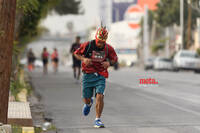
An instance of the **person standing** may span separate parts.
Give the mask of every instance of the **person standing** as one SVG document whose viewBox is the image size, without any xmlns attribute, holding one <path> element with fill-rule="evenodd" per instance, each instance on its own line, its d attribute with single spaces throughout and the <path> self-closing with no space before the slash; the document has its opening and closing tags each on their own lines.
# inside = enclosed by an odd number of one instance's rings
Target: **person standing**
<svg viewBox="0 0 200 133">
<path fill-rule="evenodd" d="M 34 63 L 36 58 L 31 48 L 30 48 L 27 54 L 28 66 L 28 70 L 31 71 L 34 69 Z"/>
<path fill-rule="evenodd" d="M 53 65 L 54 72 L 55 74 L 58 70 L 58 64 L 59 60 L 58 53 L 56 48 L 54 48 L 54 52 L 51 54 L 51 58 Z"/>
<path fill-rule="evenodd" d="M 76 38 L 76 42 L 72 44 L 71 49 L 70 47 L 70 51 L 72 54 L 73 67 L 72 65 L 73 69 L 74 79 L 76 79 L 77 81 L 81 78 L 80 77 L 81 72 L 80 74 L 81 65 L 81 61 L 74 56 L 74 52 L 79 48 L 80 48 L 80 44 L 81 46 L 80 41 L 80 36 L 77 36 Z"/>
<path fill-rule="evenodd" d="M 49 54 L 46 47 L 44 47 L 43 50 L 41 57 L 42 55 L 43 67 L 43 74 L 47 74 L 48 72 L 48 62 Z"/>
<path fill-rule="evenodd" d="M 100 27 L 97 31 L 95 38 L 97 39 L 93 40 L 83 43 L 80 47 L 80 48 L 75 51 L 74 54 L 76 58 L 82 61 L 82 70 L 83 74 L 82 81 L 82 95 L 84 103 L 83 110 L 83 115 L 86 116 L 89 114 L 93 101 L 92 96 L 93 98 L 93 92 L 95 93 L 96 101 L 96 117 L 94 125 L 94 127 L 98 128 L 102 128 L 105 126 L 104 125 L 100 118 L 103 110 L 104 104 L 104 94 L 106 83 L 106 78 L 108 78 L 108 72 L 107 70 L 109 66 L 112 66 L 117 62 L 118 58 L 115 51 L 112 46 L 106 43 L 106 38 L 107 40 L 108 34 L 107 29 L 104 27 Z"/>
</svg>

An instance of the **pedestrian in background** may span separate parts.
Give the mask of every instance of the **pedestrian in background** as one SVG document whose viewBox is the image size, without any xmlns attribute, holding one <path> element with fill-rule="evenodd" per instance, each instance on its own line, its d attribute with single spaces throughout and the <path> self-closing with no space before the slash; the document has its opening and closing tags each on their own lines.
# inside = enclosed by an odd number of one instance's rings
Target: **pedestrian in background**
<svg viewBox="0 0 200 133">
<path fill-rule="evenodd" d="M 51 55 L 51 59 L 54 71 L 55 74 L 58 70 L 58 64 L 59 60 L 58 53 L 56 48 L 54 48 L 54 50 L 52 54 Z"/>
<path fill-rule="evenodd" d="M 81 75 L 80 71 L 81 67 L 81 61 L 74 56 L 74 52 L 79 48 L 80 48 L 80 44 L 81 46 L 80 41 L 80 36 L 77 36 L 76 39 L 75 43 L 73 43 L 70 49 L 71 54 L 72 52 L 72 56 L 73 66 L 72 64 L 73 69 L 74 79 L 76 79 L 76 82 L 78 82 L 80 78 L 80 73 Z"/>
<path fill-rule="evenodd" d="M 106 83 L 106 78 L 108 78 L 108 72 L 107 70 L 109 66 L 114 65 L 117 61 L 117 57 L 116 53 L 112 47 L 108 44 L 106 42 L 107 36 L 108 38 L 108 33 L 105 27 L 102 27 L 97 30 L 96 37 L 96 39 L 88 42 L 83 43 L 80 48 L 75 51 L 74 54 L 76 58 L 82 61 L 82 70 L 83 74 L 82 83 L 82 93 L 84 104 L 85 102 L 83 109 L 83 115 L 87 116 L 93 103 L 93 92 L 95 92 L 96 102 L 96 117 L 94 125 L 94 127 L 99 128 L 105 127 L 100 118 L 103 110 L 104 104 L 104 94 Z"/>
<path fill-rule="evenodd" d="M 32 71 L 34 68 L 34 63 L 36 58 L 31 48 L 30 48 L 27 54 L 28 68 L 29 71 Z"/>
<path fill-rule="evenodd" d="M 48 62 L 49 54 L 46 47 L 44 47 L 43 50 L 41 57 L 42 55 L 43 67 L 43 73 L 46 74 L 48 73 Z"/>
</svg>

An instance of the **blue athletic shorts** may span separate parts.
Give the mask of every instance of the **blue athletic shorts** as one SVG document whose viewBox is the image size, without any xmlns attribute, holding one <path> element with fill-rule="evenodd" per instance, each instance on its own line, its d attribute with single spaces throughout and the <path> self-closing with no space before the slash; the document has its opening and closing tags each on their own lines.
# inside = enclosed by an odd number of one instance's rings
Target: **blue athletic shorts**
<svg viewBox="0 0 200 133">
<path fill-rule="evenodd" d="M 85 98 L 89 98 L 93 97 L 93 93 L 95 92 L 95 97 L 97 93 L 104 94 L 105 86 L 105 79 L 106 81 L 105 77 L 102 76 L 96 73 L 94 73 L 88 74 L 84 73 L 82 79 L 82 97 Z"/>
</svg>

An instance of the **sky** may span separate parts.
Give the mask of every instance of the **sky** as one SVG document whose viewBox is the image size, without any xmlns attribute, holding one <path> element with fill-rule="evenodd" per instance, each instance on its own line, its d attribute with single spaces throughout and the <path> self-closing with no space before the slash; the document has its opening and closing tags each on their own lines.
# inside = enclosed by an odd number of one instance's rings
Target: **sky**
<svg viewBox="0 0 200 133">
<path fill-rule="evenodd" d="M 92 26 L 97 24 L 98 22 L 99 11 L 98 2 L 100 0 L 81 0 L 81 8 L 83 8 L 85 13 L 82 15 L 66 15 L 60 16 L 54 13 L 51 14 L 47 16 L 47 18 L 41 22 L 41 25 L 49 29 L 49 31 L 53 34 L 55 34 L 59 33 L 63 34 L 68 32 L 67 27 L 67 23 L 69 22 L 73 22 L 74 27 L 74 31 L 82 31 Z"/>
</svg>

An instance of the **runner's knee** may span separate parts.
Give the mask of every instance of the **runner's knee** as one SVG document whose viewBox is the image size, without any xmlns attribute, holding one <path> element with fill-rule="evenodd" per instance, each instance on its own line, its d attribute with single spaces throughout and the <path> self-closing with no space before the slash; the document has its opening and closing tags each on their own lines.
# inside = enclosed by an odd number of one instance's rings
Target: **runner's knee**
<svg viewBox="0 0 200 133">
<path fill-rule="evenodd" d="M 85 98 L 83 99 L 84 103 L 89 104 L 90 104 L 91 100 L 91 98 Z"/>
<path fill-rule="evenodd" d="M 103 94 L 99 93 L 96 94 L 96 99 L 99 100 L 103 100 L 104 96 Z"/>
</svg>

